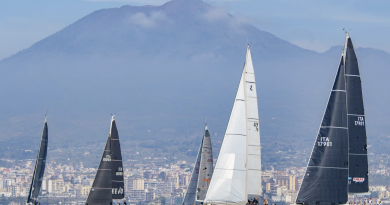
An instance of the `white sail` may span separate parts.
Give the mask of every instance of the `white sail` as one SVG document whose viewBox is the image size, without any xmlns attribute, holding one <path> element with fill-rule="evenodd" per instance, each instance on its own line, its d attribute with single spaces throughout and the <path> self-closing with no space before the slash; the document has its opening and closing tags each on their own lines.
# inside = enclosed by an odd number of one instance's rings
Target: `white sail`
<svg viewBox="0 0 390 205">
<path fill-rule="evenodd" d="M 261 161 L 260 138 L 260 134 L 258 114 L 257 93 L 256 89 L 255 78 L 252 60 L 249 46 L 248 44 L 247 50 L 245 66 L 244 71 L 245 69 L 246 99 L 247 121 L 248 149 L 248 180 L 247 182 L 248 190 L 247 194 L 253 196 L 261 196 L 262 192 L 261 181 Z"/>
<path fill-rule="evenodd" d="M 244 77 L 245 73 L 243 71 L 236 97 L 231 114 L 227 128 L 221 148 L 213 175 L 205 200 L 206 203 L 218 204 L 235 203 L 245 203 L 247 199 L 246 192 L 247 170 L 246 166 L 247 156 L 247 141 L 246 118 L 245 93 L 245 82 Z"/>
<path fill-rule="evenodd" d="M 224 138 L 210 185 L 204 202 L 208 204 L 246 204 L 249 195 L 261 196 L 261 170 L 260 147 L 260 142 L 258 114 L 256 89 L 254 72 L 250 52 L 249 45 L 248 45 L 245 65 L 242 74 L 232 111 Z"/>
</svg>

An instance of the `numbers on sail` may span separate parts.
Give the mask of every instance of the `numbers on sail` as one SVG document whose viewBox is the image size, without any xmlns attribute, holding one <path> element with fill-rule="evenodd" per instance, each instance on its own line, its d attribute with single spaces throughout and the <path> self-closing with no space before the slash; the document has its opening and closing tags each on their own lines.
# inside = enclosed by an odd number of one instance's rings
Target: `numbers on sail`
<svg viewBox="0 0 390 205">
<path fill-rule="evenodd" d="M 254 85 L 250 85 L 250 91 L 252 91 L 252 86 Z"/>
<path fill-rule="evenodd" d="M 116 176 L 123 176 L 123 172 L 116 172 Z"/>
<path fill-rule="evenodd" d="M 116 176 L 123 176 L 123 168 L 121 167 L 119 167 L 117 173 L 116 171 Z"/>
<path fill-rule="evenodd" d="M 359 119 L 356 121 L 355 122 L 355 126 L 364 126 L 365 122 L 364 124 L 364 117 L 362 116 L 357 118 Z"/>
<path fill-rule="evenodd" d="M 254 122 L 254 127 L 256 128 L 256 132 L 259 132 L 259 123 L 258 122 Z"/>
<path fill-rule="evenodd" d="M 111 161 L 111 155 L 106 155 L 104 159 L 103 157 L 103 161 Z"/>
<path fill-rule="evenodd" d="M 121 186 L 120 188 L 112 188 L 112 194 L 123 194 L 124 190 Z"/>
<path fill-rule="evenodd" d="M 330 141 L 328 137 L 320 137 L 320 141 L 317 142 L 317 146 L 330 147 L 332 146 L 332 142 Z"/>
</svg>

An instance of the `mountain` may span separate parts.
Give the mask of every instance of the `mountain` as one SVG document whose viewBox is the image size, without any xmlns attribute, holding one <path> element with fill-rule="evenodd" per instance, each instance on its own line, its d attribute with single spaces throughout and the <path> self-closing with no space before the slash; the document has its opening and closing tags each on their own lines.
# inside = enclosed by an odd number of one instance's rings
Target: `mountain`
<svg viewBox="0 0 390 205">
<path fill-rule="evenodd" d="M 110 114 L 115 114 L 122 142 L 130 147 L 128 151 L 132 153 L 137 149 L 147 148 L 155 152 L 166 150 L 179 153 L 197 149 L 203 131 L 203 122 L 207 118 L 214 142 L 218 145 L 223 136 L 230 113 L 245 58 L 246 42 L 250 43 L 256 75 L 263 147 L 266 151 L 288 147 L 294 150 L 310 150 L 325 107 L 341 53 L 342 47 L 333 47 L 325 53 L 319 53 L 301 48 L 277 37 L 200 0 L 173 0 L 161 6 L 126 6 L 95 11 L 58 32 L 7 58 L 0 61 L 1 108 L 0 123 L 2 130 L 0 141 L 9 145 L 0 150 L 3 154 L 10 149 L 21 150 L 38 147 L 34 141 L 40 134 L 44 113 L 48 110 L 48 122 L 51 149 L 72 147 L 103 146 L 109 127 Z M 389 53 L 369 48 L 357 48 L 357 53 L 362 74 L 369 139 L 375 149 L 380 148 L 390 133 L 385 122 L 390 113 L 385 107 L 390 97 L 385 90 L 390 85 L 386 78 L 390 72 L 387 68 L 390 62 Z M 340 45 L 345 37 L 340 33 Z"/>
</svg>

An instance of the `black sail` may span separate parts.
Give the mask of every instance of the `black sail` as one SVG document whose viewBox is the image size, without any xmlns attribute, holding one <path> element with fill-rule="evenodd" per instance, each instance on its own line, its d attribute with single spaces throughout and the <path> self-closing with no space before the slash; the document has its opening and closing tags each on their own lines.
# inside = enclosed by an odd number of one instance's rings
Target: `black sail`
<svg viewBox="0 0 390 205">
<path fill-rule="evenodd" d="M 348 138 L 347 119 L 346 96 L 343 58 L 342 56 L 340 63 L 329 99 L 323 118 L 307 168 L 296 201 L 297 204 L 307 204 L 312 205 L 327 204 L 331 205 L 336 204 L 346 204 L 348 197 L 347 193 L 348 175 Z"/>
<path fill-rule="evenodd" d="M 352 43 L 351 38 L 347 36 L 346 46 L 345 73 L 347 97 L 348 130 L 349 134 L 349 165 L 348 192 L 353 193 L 363 193 L 369 191 L 368 178 L 368 167 L 367 146 L 367 142 L 365 118 L 364 106 L 363 101 L 361 81 L 357 58 Z"/>
<path fill-rule="evenodd" d="M 86 205 L 110 205 L 112 202 L 112 196 L 111 173 L 111 140 L 110 136 L 108 136 L 105 148 L 104 149 L 98 169 L 92 186 L 86 202 Z"/>
<path fill-rule="evenodd" d="M 27 201 L 27 203 L 29 203 L 35 201 L 38 197 L 41 187 L 43 179 L 45 168 L 47 152 L 48 142 L 48 130 L 46 117 L 45 119 L 42 136 L 41 140 L 40 147 L 36 161 L 36 163 L 33 176 L 29 194 Z"/>
<path fill-rule="evenodd" d="M 123 199 L 124 197 L 124 186 L 123 167 L 122 158 L 120 144 L 118 132 L 115 121 L 116 120 L 112 119 L 111 126 L 110 134 L 111 138 L 111 154 L 112 158 L 111 165 L 111 170 L 112 192 L 112 199 Z"/>
</svg>

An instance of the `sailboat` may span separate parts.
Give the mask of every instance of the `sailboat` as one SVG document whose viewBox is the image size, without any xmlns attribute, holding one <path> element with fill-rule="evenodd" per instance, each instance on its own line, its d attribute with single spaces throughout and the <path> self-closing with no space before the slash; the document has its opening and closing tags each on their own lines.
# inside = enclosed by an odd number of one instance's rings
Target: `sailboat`
<svg viewBox="0 0 390 205">
<path fill-rule="evenodd" d="M 249 196 L 261 196 L 262 192 L 261 183 L 261 161 L 260 138 L 256 88 L 254 72 L 249 45 L 247 47 L 246 58 L 236 96 L 226 131 L 213 175 L 205 198 L 204 203 L 209 204 L 246 204 Z"/>
<path fill-rule="evenodd" d="M 365 117 L 362 93 L 361 81 L 357 58 L 354 49 L 351 39 L 347 31 L 344 48 L 329 99 L 307 168 L 300 188 L 297 196 L 296 203 L 301 204 L 315 205 L 326 204 L 332 205 L 337 204 L 345 204 L 348 199 L 348 194 L 355 194 L 368 192 L 369 188 L 368 183 L 368 172 L 367 141 L 365 123 Z"/>
<path fill-rule="evenodd" d="M 195 163 L 194 169 L 193 169 L 190 183 L 187 190 L 186 194 L 183 200 L 182 205 L 189 205 L 197 203 L 195 202 L 202 203 L 206 195 L 208 189 L 209 183 L 212 177 L 213 169 L 213 161 L 212 148 L 209 130 L 206 123 L 204 133 Z"/>
<path fill-rule="evenodd" d="M 45 116 L 45 119 L 43 129 L 40 146 L 35 166 L 29 193 L 27 200 L 27 204 L 33 204 L 37 203 L 37 201 L 41 187 L 43 179 L 45 168 L 47 152 L 48 142 L 48 133 L 47 120 L 47 116 Z"/>
<path fill-rule="evenodd" d="M 116 199 L 124 200 L 124 187 L 123 168 L 121 152 L 118 132 L 115 121 L 113 115 L 111 122 L 111 127 L 103 153 L 101 159 L 95 178 L 86 202 L 86 205 L 105 205 L 112 204 L 112 201 Z"/>
</svg>

